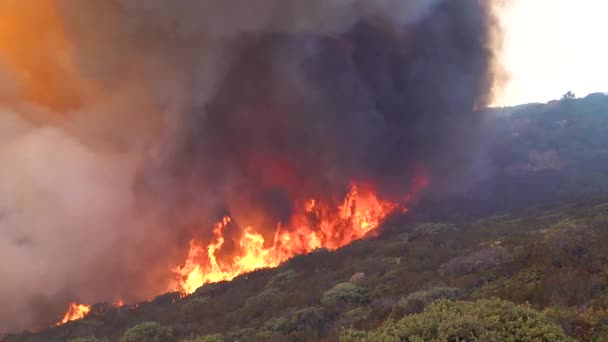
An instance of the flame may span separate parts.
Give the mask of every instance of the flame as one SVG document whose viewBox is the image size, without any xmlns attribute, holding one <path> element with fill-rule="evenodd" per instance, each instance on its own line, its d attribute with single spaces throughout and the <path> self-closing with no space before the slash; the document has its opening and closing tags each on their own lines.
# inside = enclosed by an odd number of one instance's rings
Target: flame
<svg viewBox="0 0 608 342">
<path fill-rule="evenodd" d="M 310 199 L 301 205 L 299 214 L 294 215 L 289 226 L 285 228 L 279 221 L 271 244 L 267 242 L 264 236 L 253 227 L 248 226 L 244 228 L 238 241 L 237 252 L 231 257 L 220 260 L 225 242 L 224 230 L 232 223 L 232 217 L 225 217 L 213 227 L 213 242 L 207 243 L 194 239 L 190 241 L 190 249 L 184 265 L 173 270 L 179 277 L 177 288 L 184 294 L 190 294 L 204 284 L 233 279 L 237 276 L 257 269 L 274 267 L 298 254 L 307 254 L 319 248 L 334 250 L 364 237 L 378 226 L 382 220 L 399 205 L 381 200 L 371 191 L 362 191 L 356 186 L 352 186 L 342 202 L 337 208 L 333 208 L 317 199 Z"/>
<path fill-rule="evenodd" d="M 57 326 L 64 324 L 70 321 L 78 320 L 83 318 L 90 312 L 91 308 L 89 305 L 78 304 L 74 302 L 70 303 L 67 311 L 64 316 L 62 320 L 56 323 Z"/>
</svg>

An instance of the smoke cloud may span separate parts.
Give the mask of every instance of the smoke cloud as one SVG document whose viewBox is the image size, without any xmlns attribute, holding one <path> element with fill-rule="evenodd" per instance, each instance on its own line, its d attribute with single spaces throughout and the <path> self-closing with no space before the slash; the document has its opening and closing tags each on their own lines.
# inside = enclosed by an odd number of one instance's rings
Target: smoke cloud
<svg viewBox="0 0 608 342">
<path fill-rule="evenodd" d="M 429 177 L 436 190 L 451 186 L 466 169 L 477 140 L 476 132 L 482 118 L 475 109 L 488 104 L 496 87 L 497 61 L 500 34 L 490 1 L 406 0 L 286 0 L 131 0 L 97 1 L 61 0 L 36 1 L 6 0 L 0 5 L 0 242 L 0 331 L 44 327 L 59 319 L 68 302 L 140 301 L 173 288 L 172 268 L 184 260 L 188 241 L 194 234 L 208 239 L 212 224 L 225 213 L 270 235 L 278 221 L 287 227 L 296 202 L 317 197 L 331 203 L 340 202 L 352 181 L 374 187 L 384 198 L 405 202 L 421 177 Z"/>
</svg>

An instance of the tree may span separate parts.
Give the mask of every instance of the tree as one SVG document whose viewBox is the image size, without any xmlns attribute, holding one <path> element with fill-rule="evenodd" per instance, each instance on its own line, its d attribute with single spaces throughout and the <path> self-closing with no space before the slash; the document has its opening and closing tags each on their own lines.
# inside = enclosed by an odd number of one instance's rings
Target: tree
<svg viewBox="0 0 608 342">
<path fill-rule="evenodd" d="M 576 99 L 576 98 L 575 94 L 571 91 L 568 91 L 567 93 L 562 96 L 561 100 L 565 101 L 572 100 Z"/>
</svg>

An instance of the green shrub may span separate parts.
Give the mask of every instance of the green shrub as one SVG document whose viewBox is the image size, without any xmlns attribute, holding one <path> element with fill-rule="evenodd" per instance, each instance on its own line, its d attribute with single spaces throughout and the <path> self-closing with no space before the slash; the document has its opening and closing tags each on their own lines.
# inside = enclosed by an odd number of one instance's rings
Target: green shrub
<svg viewBox="0 0 608 342">
<path fill-rule="evenodd" d="M 500 265 L 513 261 L 513 256 L 507 249 L 500 247 L 487 247 L 472 253 L 454 258 L 439 267 L 438 272 L 444 277 L 450 277 L 460 275 L 472 274 L 495 269 Z"/>
<path fill-rule="evenodd" d="M 322 308 L 312 307 L 306 307 L 295 312 L 292 316 L 291 320 L 295 327 L 312 326 L 316 326 L 321 325 L 325 323 L 325 313 Z"/>
<path fill-rule="evenodd" d="M 92 336 L 88 336 L 90 337 L 81 337 L 68 340 L 68 342 L 108 342 L 110 341 L 106 338 L 99 338 Z"/>
<path fill-rule="evenodd" d="M 295 279 L 297 273 L 292 270 L 288 270 L 288 271 L 280 273 L 276 275 L 267 283 L 266 288 L 267 289 L 272 288 L 283 289 L 287 288 Z"/>
<path fill-rule="evenodd" d="M 308 307 L 294 312 L 291 318 L 291 324 L 294 332 L 292 335 L 301 337 L 305 340 L 315 340 L 322 336 L 323 331 L 327 326 L 329 322 L 325 312 L 322 308 L 312 307 Z"/>
<path fill-rule="evenodd" d="M 263 291 L 259 294 L 255 296 L 248 298 L 242 310 L 242 314 L 249 318 L 254 317 L 261 316 L 265 313 L 270 312 L 273 307 L 278 304 L 283 300 L 284 296 L 279 289 L 274 288 L 270 288 Z"/>
<path fill-rule="evenodd" d="M 211 335 L 208 335 L 200 337 L 198 337 L 194 339 L 188 339 L 182 340 L 179 342 L 224 342 L 224 338 L 223 335 L 219 334 L 215 334 Z"/>
<path fill-rule="evenodd" d="M 518 302 L 523 302 L 529 300 L 531 300 L 535 292 L 541 291 L 541 284 L 542 272 L 535 269 L 524 269 L 510 277 L 501 277 L 491 282 L 486 283 L 482 287 L 477 289 L 473 292 L 472 297 L 477 299 L 495 297 L 512 300 Z"/>
<path fill-rule="evenodd" d="M 418 291 L 410 294 L 406 297 L 399 300 L 399 301 L 393 310 L 392 316 L 403 316 L 404 314 L 417 313 L 421 312 L 430 304 L 436 300 L 441 299 L 456 299 L 460 297 L 460 289 L 448 287 L 436 287 L 429 290 Z"/>
<path fill-rule="evenodd" d="M 191 297 L 186 299 L 179 309 L 182 315 L 186 317 L 196 316 L 196 314 L 207 309 L 207 306 L 209 301 L 209 297 Z"/>
<path fill-rule="evenodd" d="M 494 299 L 471 302 L 444 300 L 437 301 L 430 305 L 423 313 L 407 316 L 397 322 L 389 321 L 375 331 L 367 332 L 348 330 L 341 335 L 340 340 L 344 342 L 355 341 L 483 341 L 572 341 L 572 339 L 566 336 L 562 329 L 542 314 L 528 306 L 518 305 L 505 301 Z"/>
<path fill-rule="evenodd" d="M 270 340 L 275 340 L 288 336 L 292 329 L 292 325 L 290 321 L 286 319 L 281 317 L 282 318 L 273 318 L 265 322 L 259 330 L 258 334 L 256 336 L 261 339 Z"/>
<path fill-rule="evenodd" d="M 367 290 L 361 287 L 355 285 L 351 283 L 340 283 L 324 293 L 322 296 L 321 301 L 325 306 L 332 306 L 338 304 L 362 304 L 367 302 L 368 300 Z"/>
<path fill-rule="evenodd" d="M 545 315 L 560 325 L 566 333 L 582 341 L 608 341 L 608 330 L 604 329 L 608 326 L 608 310 L 591 308 L 584 310 L 580 310 L 576 308 L 566 307 L 549 307 L 543 311 Z"/>
<path fill-rule="evenodd" d="M 369 318 L 372 313 L 372 309 L 368 307 L 359 307 L 354 309 L 350 310 L 343 314 L 341 318 L 341 322 L 343 327 L 351 327 L 358 323 L 363 321 Z"/>
<path fill-rule="evenodd" d="M 126 330 L 122 336 L 119 341 L 122 342 L 164 342 L 172 338 L 172 330 L 159 324 L 155 322 L 143 322 L 132 327 Z"/>
<path fill-rule="evenodd" d="M 228 341 L 247 341 L 254 337 L 255 335 L 255 330 L 251 328 L 244 328 L 246 329 L 234 330 L 232 331 L 227 334 L 226 339 Z"/>
</svg>

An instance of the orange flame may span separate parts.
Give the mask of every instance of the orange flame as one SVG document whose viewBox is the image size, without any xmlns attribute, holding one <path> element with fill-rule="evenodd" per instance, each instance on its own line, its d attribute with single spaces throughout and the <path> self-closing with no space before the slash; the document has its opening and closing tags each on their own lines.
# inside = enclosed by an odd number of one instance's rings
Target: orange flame
<svg viewBox="0 0 608 342">
<path fill-rule="evenodd" d="M 293 217 L 290 225 L 292 229 L 285 229 L 279 221 L 271 244 L 267 244 L 263 235 L 251 226 L 243 229 L 237 248 L 237 253 L 222 263 L 219 259 L 225 242 L 224 231 L 233 220 L 229 217 L 225 217 L 215 225 L 213 231 L 214 237 L 210 244 L 194 239 L 190 241 L 190 249 L 184 266 L 175 268 L 174 272 L 179 276 L 178 290 L 185 294 L 193 293 L 196 289 L 205 284 L 232 279 L 241 274 L 253 271 L 257 269 L 274 267 L 298 254 L 307 254 L 321 247 L 334 250 L 362 238 L 376 228 L 384 218 L 399 205 L 381 200 L 371 191 L 360 191 L 353 185 L 340 206 L 333 208 L 315 199 L 308 200 L 300 206 L 301 212 Z"/>
<path fill-rule="evenodd" d="M 61 321 L 56 323 L 57 326 L 64 324 L 70 321 L 78 320 L 83 318 L 90 312 L 91 308 L 89 305 L 77 304 L 78 303 L 70 303 L 67 311 Z"/>
</svg>

